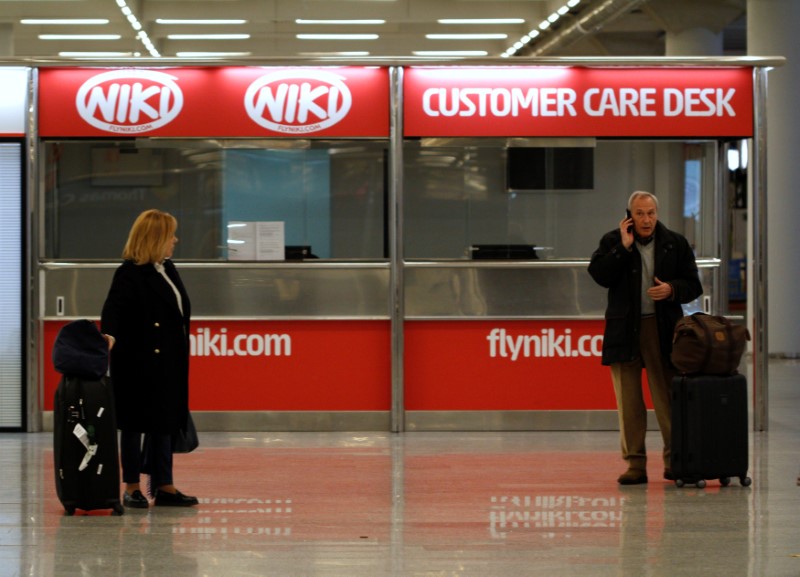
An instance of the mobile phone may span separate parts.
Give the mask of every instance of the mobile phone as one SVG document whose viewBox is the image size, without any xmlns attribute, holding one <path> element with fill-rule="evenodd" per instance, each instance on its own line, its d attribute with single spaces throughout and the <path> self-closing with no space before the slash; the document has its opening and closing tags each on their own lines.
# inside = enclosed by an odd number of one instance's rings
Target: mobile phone
<svg viewBox="0 0 800 577">
<path fill-rule="evenodd" d="M 626 209 L 626 215 L 628 219 L 631 219 L 632 217 L 630 210 Z M 633 231 L 633 225 L 629 225 L 627 228 L 627 232 L 630 233 Z"/>
</svg>

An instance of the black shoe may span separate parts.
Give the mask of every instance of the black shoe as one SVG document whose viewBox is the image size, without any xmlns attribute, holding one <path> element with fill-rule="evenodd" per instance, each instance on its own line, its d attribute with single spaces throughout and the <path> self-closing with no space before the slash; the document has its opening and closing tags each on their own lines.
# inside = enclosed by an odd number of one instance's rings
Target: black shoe
<svg viewBox="0 0 800 577">
<path fill-rule="evenodd" d="M 127 493 L 127 490 L 123 495 L 123 503 L 125 507 L 134 508 L 149 508 L 149 503 L 146 497 L 142 494 L 140 490 L 136 490 L 131 494 Z"/>
<path fill-rule="evenodd" d="M 176 490 L 176 493 L 170 493 L 156 488 L 154 500 L 156 506 L 190 507 L 198 504 L 198 499 L 193 496 L 188 496 Z"/>
</svg>

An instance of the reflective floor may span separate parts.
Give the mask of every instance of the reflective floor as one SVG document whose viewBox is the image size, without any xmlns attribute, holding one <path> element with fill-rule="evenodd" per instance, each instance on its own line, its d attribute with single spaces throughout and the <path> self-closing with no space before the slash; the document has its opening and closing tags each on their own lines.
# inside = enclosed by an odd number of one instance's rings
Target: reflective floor
<svg viewBox="0 0 800 577">
<path fill-rule="evenodd" d="M 736 481 L 724 488 L 712 480 L 704 490 L 661 481 L 659 459 L 651 459 L 649 485 L 619 487 L 615 480 L 624 467 L 618 456 L 616 432 L 582 433 L 567 432 L 354 434 L 337 433 L 241 434 L 201 433 L 202 447 L 192 454 L 176 456 L 176 485 L 201 499 L 201 506 L 191 509 L 156 508 L 126 511 L 124 516 L 65 516 L 54 492 L 51 434 L 0 434 L 0 576 L 306 577 L 311 576 L 352 577 L 661 576 L 800 576 L 800 410 L 800 361 L 770 362 L 770 431 L 751 435 L 751 487 L 743 487 Z M 660 451 L 659 434 L 653 430 L 647 438 L 652 457 Z"/>
</svg>

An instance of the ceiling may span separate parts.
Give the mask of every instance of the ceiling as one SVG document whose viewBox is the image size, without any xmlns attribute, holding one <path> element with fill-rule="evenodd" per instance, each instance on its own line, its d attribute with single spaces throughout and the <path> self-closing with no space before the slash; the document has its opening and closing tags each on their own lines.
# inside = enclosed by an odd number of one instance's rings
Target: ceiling
<svg viewBox="0 0 800 577">
<path fill-rule="evenodd" d="M 664 56 L 667 35 L 701 27 L 723 37 L 723 56 L 746 55 L 746 0 L 583 0 L 569 8 L 566 0 L 111 0 L 0 0 L 0 60 L 48 60 L 66 57 L 62 53 L 88 52 L 119 53 L 125 57 L 172 58 L 184 53 L 229 53 L 230 59 L 317 58 L 345 53 L 345 57 L 413 59 L 421 51 L 479 51 L 495 59 L 532 30 L 540 30 L 539 36 L 515 51 L 514 55 L 581 56 Z M 21 23 L 27 19 L 75 19 L 79 18 L 106 19 L 107 23 L 74 25 Z M 329 34 L 333 33 L 378 35 L 372 39 L 299 39 L 297 34 Z M 439 19 L 512 18 L 519 22 L 486 24 L 448 24 Z M 182 24 L 157 22 L 178 19 L 241 19 L 241 24 Z M 92 40 L 66 39 L 44 39 L 52 34 L 89 34 L 118 35 L 118 39 Z M 471 32 L 506 36 L 483 39 L 429 39 L 428 34 L 466 34 Z M 179 39 L 170 35 L 233 34 L 249 36 L 241 39 Z M 349 20 L 354 19 L 384 20 L 384 23 L 356 24 L 301 23 L 297 20 Z M 120 4 L 129 7 L 134 20 L 145 32 L 153 50 L 143 44 L 129 19 L 123 14 Z M 563 15 L 544 31 L 539 24 L 560 9 Z"/>
</svg>

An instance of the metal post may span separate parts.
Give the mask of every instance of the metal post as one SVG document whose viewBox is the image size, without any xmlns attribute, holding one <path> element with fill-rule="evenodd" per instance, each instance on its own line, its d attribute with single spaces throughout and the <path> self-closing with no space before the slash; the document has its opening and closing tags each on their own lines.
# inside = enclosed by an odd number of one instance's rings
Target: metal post
<svg viewBox="0 0 800 577">
<path fill-rule="evenodd" d="M 753 308 L 752 347 L 754 431 L 764 431 L 768 430 L 768 346 L 766 325 L 768 308 L 767 277 L 767 115 L 766 107 L 767 97 L 767 69 L 757 66 L 754 70 L 754 128 L 752 162 L 753 201 L 750 210 L 753 244 L 750 269 L 752 276 L 752 284 L 753 294 L 751 300 Z"/>
<path fill-rule="evenodd" d="M 403 68 L 393 66 L 390 70 L 391 111 L 391 125 L 389 167 L 389 227 L 391 271 L 390 276 L 391 306 L 391 356 L 392 376 L 391 431 L 397 433 L 405 431 L 404 384 L 404 325 L 403 222 L 403 127 L 402 94 Z"/>
</svg>

